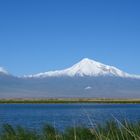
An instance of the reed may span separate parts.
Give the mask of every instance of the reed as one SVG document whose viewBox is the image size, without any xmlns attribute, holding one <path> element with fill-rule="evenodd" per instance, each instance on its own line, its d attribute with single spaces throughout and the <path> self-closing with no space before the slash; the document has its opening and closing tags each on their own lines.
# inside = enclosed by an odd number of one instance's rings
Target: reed
<svg viewBox="0 0 140 140">
<path fill-rule="evenodd" d="M 60 131 L 56 129 L 56 128 L 52 126 L 47 124 L 45 125 L 44 126 L 41 131 L 35 131 L 23 128 L 18 126 L 16 127 L 14 127 L 8 124 L 3 125 L 2 130 L 0 133 L 0 140 L 140 140 L 140 122 L 134 123 L 133 123 L 126 121 L 120 122 L 119 120 L 115 119 L 107 122 L 103 125 L 99 124 L 96 124 L 95 128 L 90 128 L 83 126 L 75 126 L 70 128 L 66 128 L 64 131 Z"/>
</svg>

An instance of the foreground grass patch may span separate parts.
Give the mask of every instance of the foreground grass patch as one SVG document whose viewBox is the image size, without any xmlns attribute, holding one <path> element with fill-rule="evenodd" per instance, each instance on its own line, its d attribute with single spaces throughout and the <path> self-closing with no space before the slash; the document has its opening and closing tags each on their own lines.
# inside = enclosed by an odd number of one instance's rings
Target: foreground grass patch
<svg viewBox="0 0 140 140">
<path fill-rule="evenodd" d="M 3 125 L 2 132 L 1 130 L 0 136 L 0 140 L 140 140 L 140 123 L 131 123 L 126 121 L 122 122 L 116 120 L 114 121 L 109 121 L 104 124 L 106 125 L 102 125 L 96 124 L 97 125 L 93 128 L 81 127 L 83 126 L 78 127 L 68 128 L 61 132 L 55 128 L 50 125 L 44 125 L 43 129 L 39 132 L 31 130 L 28 130 L 18 126 L 18 127 L 15 128 L 8 124 Z"/>
</svg>

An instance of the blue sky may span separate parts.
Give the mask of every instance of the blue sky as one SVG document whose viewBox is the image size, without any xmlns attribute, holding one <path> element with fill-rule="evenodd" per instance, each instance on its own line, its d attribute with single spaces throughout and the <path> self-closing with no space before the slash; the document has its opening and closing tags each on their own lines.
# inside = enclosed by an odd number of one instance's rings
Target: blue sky
<svg viewBox="0 0 140 140">
<path fill-rule="evenodd" d="M 129 73 L 140 74 L 140 7 L 140 0 L 23 0 L 0 0 L 0 66 L 5 68 L 10 72 L 16 75 L 30 74 L 69 67 L 83 58 L 86 57 L 99 61 L 106 64 L 113 65 Z"/>
</svg>

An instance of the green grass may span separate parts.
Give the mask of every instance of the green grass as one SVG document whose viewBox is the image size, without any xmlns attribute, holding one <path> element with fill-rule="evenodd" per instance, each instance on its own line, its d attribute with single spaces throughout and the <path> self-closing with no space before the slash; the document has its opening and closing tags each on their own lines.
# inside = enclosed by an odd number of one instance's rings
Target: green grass
<svg viewBox="0 0 140 140">
<path fill-rule="evenodd" d="M 126 104 L 124 103 L 129 104 L 129 103 L 132 104 L 130 103 L 135 104 L 140 104 L 140 99 L 109 99 L 105 98 L 107 99 L 93 98 L 52 98 L 36 99 L 26 99 L 22 98 L 20 99 L 0 99 L 0 103 L 24 103 L 24 104 L 29 103 L 36 103 L 34 104 L 39 103 L 39 104 L 43 103 L 47 103 L 45 104 L 50 103 L 115 103 L 113 104 L 119 103 Z"/>
<path fill-rule="evenodd" d="M 21 127 L 12 127 L 11 125 L 7 124 L 4 125 L 0 134 L 0 140 L 140 140 L 140 123 L 131 123 L 126 121 L 122 122 L 117 121 L 119 120 L 114 119 L 113 121 L 109 121 L 104 124 L 106 125 L 102 125 L 96 124 L 96 126 L 92 128 L 90 128 L 79 126 L 65 129 L 63 132 L 61 132 L 55 128 L 50 125 L 44 125 L 43 129 L 40 131 L 39 132 L 31 130 L 28 130 Z"/>
</svg>

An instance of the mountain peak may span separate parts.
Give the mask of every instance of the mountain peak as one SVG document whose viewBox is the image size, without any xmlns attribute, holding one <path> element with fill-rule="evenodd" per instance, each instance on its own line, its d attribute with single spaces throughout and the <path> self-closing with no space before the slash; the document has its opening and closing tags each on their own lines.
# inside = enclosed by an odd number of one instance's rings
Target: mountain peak
<svg viewBox="0 0 140 140">
<path fill-rule="evenodd" d="M 93 66 L 94 65 L 94 66 L 99 66 L 101 64 L 102 64 L 94 60 L 88 58 L 85 58 L 80 61 L 79 63 L 76 64 L 82 65 L 83 67 L 86 67 L 86 66 Z M 102 65 L 103 65 L 103 64 Z"/>
<path fill-rule="evenodd" d="M 95 61 L 91 59 L 85 58 L 81 60 L 81 61 L 70 68 L 68 69 L 67 70 L 68 73 L 72 73 L 69 75 L 76 76 L 74 75 L 83 76 L 106 76 L 106 75 L 110 76 L 114 76 L 125 77 L 129 75 L 129 74 L 126 73 L 112 66 L 106 65 L 96 61 Z"/>
<path fill-rule="evenodd" d="M 84 76 L 108 76 L 125 77 L 130 77 L 130 75 L 112 66 L 106 65 L 101 63 L 88 58 L 86 58 L 82 59 L 82 60 L 71 67 L 63 70 L 51 71 L 43 73 L 41 73 L 34 75 L 26 76 L 29 77 L 43 78 L 46 77 L 53 77 L 68 76 L 72 77 L 77 76 L 83 77 Z"/>
<path fill-rule="evenodd" d="M 84 58 L 80 61 L 82 62 L 86 62 L 95 61 L 93 60 L 88 58 Z"/>
<path fill-rule="evenodd" d="M 97 64 L 100 63 L 96 61 L 88 58 L 84 58 L 78 63 L 87 64 L 94 64 L 92 63 Z"/>
</svg>

